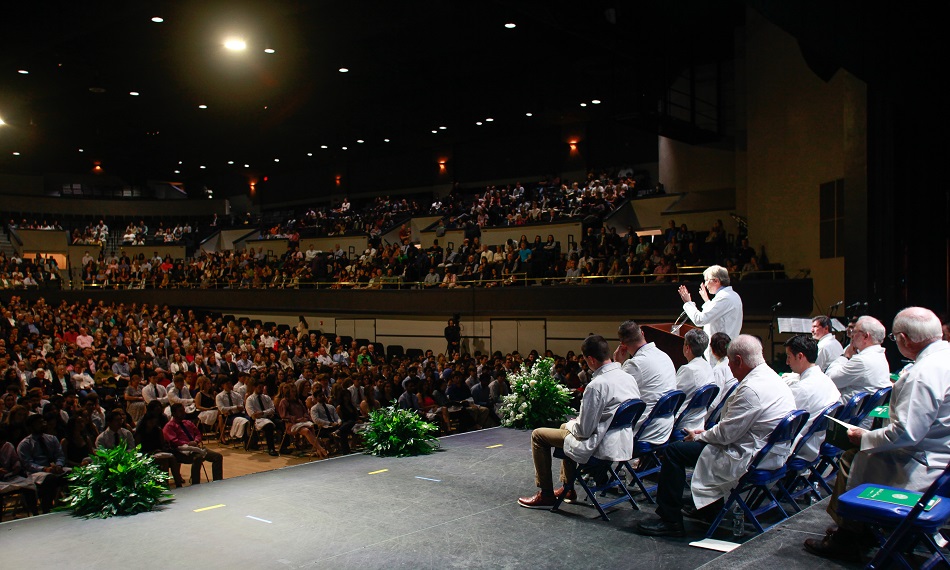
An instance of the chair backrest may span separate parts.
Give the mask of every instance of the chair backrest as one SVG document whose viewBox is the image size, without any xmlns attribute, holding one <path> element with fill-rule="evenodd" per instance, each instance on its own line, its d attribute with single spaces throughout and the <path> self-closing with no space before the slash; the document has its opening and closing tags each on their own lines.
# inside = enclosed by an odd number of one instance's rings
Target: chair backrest
<svg viewBox="0 0 950 570">
<path fill-rule="evenodd" d="M 889 399 L 893 387 L 886 387 L 880 389 L 865 399 L 859 411 L 852 416 L 852 423 L 857 424 L 863 421 L 870 413 L 873 409 L 886 403 Z"/>
<path fill-rule="evenodd" d="M 677 418 L 674 424 L 674 432 L 684 422 L 700 414 L 704 416 L 706 411 L 717 396 L 720 390 L 718 386 L 714 384 L 708 384 L 701 387 L 695 392 L 690 400 Z"/>
<path fill-rule="evenodd" d="M 646 421 L 644 421 L 637 433 L 634 439 L 639 440 L 646 427 L 647 427 L 658 419 L 673 416 L 677 412 L 685 400 L 685 393 L 679 390 L 672 390 L 662 395 L 656 403 Z"/>
<path fill-rule="evenodd" d="M 851 423 L 855 415 L 859 413 L 863 405 L 864 401 L 868 398 L 870 394 L 862 391 L 854 394 L 846 404 L 839 412 L 836 418 L 843 422 Z"/>
<path fill-rule="evenodd" d="M 607 431 L 629 427 L 635 424 L 639 419 L 646 407 L 646 403 L 639 399 L 631 399 L 621 403 L 615 412 L 614 417 Z"/>
<path fill-rule="evenodd" d="M 715 425 L 719 421 L 722 409 L 726 402 L 738 388 L 739 383 L 737 382 L 728 388 L 723 396 L 710 415 L 706 422 L 705 429 L 709 429 Z"/>
<path fill-rule="evenodd" d="M 750 471 L 756 468 L 761 461 L 764 460 L 774 447 L 786 443 L 790 443 L 793 441 L 809 418 L 808 412 L 804 410 L 794 410 L 786 415 L 775 427 L 769 437 L 766 444 L 756 455 L 749 467 Z"/>
<path fill-rule="evenodd" d="M 840 402 L 835 402 L 819 412 L 818 416 L 813 421 L 807 432 L 804 433 L 789 458 L 796 457 L 812 437 L 816 434 L 827 430 L 829 422 L 829 417 L 835 417 L 842 405 Z"/>
</svg>

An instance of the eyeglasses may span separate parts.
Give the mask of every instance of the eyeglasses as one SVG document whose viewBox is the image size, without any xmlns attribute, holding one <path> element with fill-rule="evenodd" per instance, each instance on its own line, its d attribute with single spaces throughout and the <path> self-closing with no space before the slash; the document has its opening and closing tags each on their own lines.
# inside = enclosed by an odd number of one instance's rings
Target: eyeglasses
<svg viewBox="0 0 950 570">
<path fill-rule="evenodd" d="M 898 332 L 893 332 L 888 335 L 888 339 L 895 343 L 898 342 L 897 337 L 897 335 L 905 334 L 906 333 Z"/>
</svg>

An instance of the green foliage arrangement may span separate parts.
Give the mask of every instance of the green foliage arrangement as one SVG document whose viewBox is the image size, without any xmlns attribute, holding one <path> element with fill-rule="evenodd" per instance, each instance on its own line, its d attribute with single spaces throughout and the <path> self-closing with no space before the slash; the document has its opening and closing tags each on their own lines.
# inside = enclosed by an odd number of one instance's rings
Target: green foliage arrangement
<svg viewBox="0 0 950 570">
<path fill-rule="evenodd" d="M 70 483 L 69 494 L 65 500 L 63 510 L 71 510 L 74 515 L 86 518 L 107 518 L 113 516 L 127 516 L 149 511 L 156 505 L 168 502 L 174 497 L 167 490 L 167 472 L 161 469 L 150 455 L 142 453 L 138 446 L 130 450 L 123 443 L 111 449 L 97 449 L 91 456 L 92 461 L 87 465 L 74 468 L 68 476 Z"/>
<path fill-rule="evenodd" d="M 370 414 L 368 426 L 363 435 L 367 453 L 379 456 L 394 456 L 401 457 L 430 454 L 439 447 L 434 435 L 438 433 L 437 426 L 424 420 L 414 411 L 400 409 L 394 404 L 374 411 Z"/>
<path fill-rule="evenodd" d="M 554 362 L 552 358 L 542 358 L 529 368 L 522 364 L 520 371 L 507 375 L 511 388 L 511 393 L 503 397 L 499 415 L 504 426 L 519 429 L 532 429 L 563 422 L 573 411 L 569 405 L 571 398 L 569 390 L 555 379 L 552 373 Z"/>
</svg>

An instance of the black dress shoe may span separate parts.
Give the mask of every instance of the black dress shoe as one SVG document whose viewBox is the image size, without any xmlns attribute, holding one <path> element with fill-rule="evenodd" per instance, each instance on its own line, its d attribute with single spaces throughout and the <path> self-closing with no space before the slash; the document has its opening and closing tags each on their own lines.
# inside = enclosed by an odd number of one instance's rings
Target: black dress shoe
<svg viewBox="0 0 950 570">
<path fill-rule="evenodd" d="M 847 539 L 839 530 L 838 532 L 829 533 L 821 539 L 807 539 L 804 543 L 805 550 L 812 554 L 826 558 L 850 562 L 861 562 L 863 558 L 862 555 L 862 546 L 859 541 Z"/>
<path fill-rule="evenodd" d="M 691 504 L 683 507 L 681 511 L 684 516 L 691 519 L 711 524 L 722 510 L 724 502 L 721 498 L 715 502 L 708 505 L 700 509 Z"/>
<path fill-rule="evenodd" d="M 636 530 L 640 534 L 650 536 L 654 536 L 685 537 L 685 531 L 682 522 L 669 522 L 657 517 L 648 521 L 643 521 L 637 524 Z"/>
</svg>

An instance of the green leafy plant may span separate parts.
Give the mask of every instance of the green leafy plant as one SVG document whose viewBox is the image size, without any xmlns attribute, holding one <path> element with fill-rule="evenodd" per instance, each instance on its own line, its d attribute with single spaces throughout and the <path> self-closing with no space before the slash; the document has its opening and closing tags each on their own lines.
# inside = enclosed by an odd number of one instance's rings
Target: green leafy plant
<svg viewBox="0 0 950 570">
<path fill-rule="evenodd" d="M 552 373 L 554 362 L 552 358 L 542 358 L 529 368 L 522 364 L 520 371 L 507 375 L 511 388 L 511 393 L 503 397 L 499 415 L 504 426 L 520 429 L 532 429 L 562 422 L 573 412 L 569 404 L 571 399 L 569 390 L 555 379 Z"/>
<path fill-rule="evenodd" d="M 400 457 L 429 454 L 439 447 L 435 436 L 438 431 L 437 426 L 424 420 L 415 411 L 400 409 L 395 404 L 371 412 L 364 436 L 367 453 L 379 456 L 395 456 Z"/>
<path fill-rule="evenodd" d="M 124 516 L 150 511 L 156 505 L 168 502 L 173 498 L 167 487 L 167 472 L 159 467 L 151 456 L 141 452 L 139 445 L 130 450 L 122 443 L 111 449 L 98 449 L 91 455 L 91 463 L 73 469 L 67 478 L 70 482 L 69 493 L 65 500 L 63 510 L 71 510 L 74 515 L 87 518 L 106 518 L 117 515 Z"/>
</svg>

